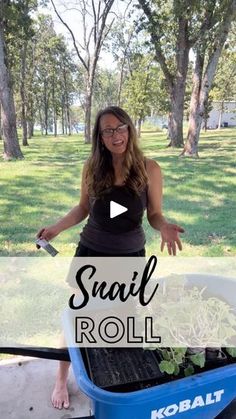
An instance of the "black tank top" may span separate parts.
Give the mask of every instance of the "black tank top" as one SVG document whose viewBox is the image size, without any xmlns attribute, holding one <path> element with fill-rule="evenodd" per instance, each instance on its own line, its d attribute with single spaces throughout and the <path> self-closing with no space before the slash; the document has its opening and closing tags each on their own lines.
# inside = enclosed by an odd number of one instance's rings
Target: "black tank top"
<svg viewBox="0 0 236 419">
<path fill-rule="evenodd" d="M 125 185 L 123 186 L 114 186 L 105 191 L 101 198 L 90 198 L 90 211 L 88 221 L 81 234 L 81 243 L 85 246 L 97 251 L 117 254 L 122 253 L 131 253 L 141 250 L 145 244 L 145 237 L 142 225 L 142 220 L 145 209 L 147 205 L 147 187 L 139 196 Z M 110 201 L 114 201 L 119 204 L 127 208 L 128 210 L 114 218 L 110 218 Z"/>
</svg>

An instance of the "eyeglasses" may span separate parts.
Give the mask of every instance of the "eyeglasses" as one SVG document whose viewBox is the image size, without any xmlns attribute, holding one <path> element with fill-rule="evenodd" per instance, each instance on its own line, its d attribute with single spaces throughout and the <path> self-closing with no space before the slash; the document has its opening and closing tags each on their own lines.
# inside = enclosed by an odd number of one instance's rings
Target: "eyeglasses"
<svg viewBox="0 0 236 419">
<path fill-rule="evenodd" d="M 122 124 L 124 125 L 121 125 L 116 128 L 107 128 L 101 131 L 101 135 L 105 138 L 108 138 L 113 137 L 114 133 L 117 132 L 118 134 L 122 134 L 126 133 L 128 129 L 128 125 L 126 124 Z"/>
</svg>

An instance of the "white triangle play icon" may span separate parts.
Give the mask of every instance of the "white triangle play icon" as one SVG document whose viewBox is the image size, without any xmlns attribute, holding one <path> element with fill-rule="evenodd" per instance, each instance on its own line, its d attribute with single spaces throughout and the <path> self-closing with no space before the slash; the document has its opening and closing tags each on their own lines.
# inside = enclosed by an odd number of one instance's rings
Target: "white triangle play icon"
<svg viewBox="0 0 236 419">
<path fill-rule="evenodd" d="M 119 204 L 114 201 L 110 201 L 110 218 L 112 218 L 116 217 L 125 212 L 129 209 Z"/>
</svg>

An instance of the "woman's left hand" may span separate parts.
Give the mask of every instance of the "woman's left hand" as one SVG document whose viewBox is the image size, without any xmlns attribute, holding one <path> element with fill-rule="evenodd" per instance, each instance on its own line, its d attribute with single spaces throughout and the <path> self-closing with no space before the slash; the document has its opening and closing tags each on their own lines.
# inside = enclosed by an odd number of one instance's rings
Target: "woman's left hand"
<svg viewBox="0 0 236 419">
<path fill-rule="evenodd" d="M 176 254 L 177 246 L 180 251 L 182 250 L 182 245 L 181 241 L 179 237 L 179 233 L 184 233 L 184 229 L 181 227 L 175 224 L 165 223 L 161 228 L 160 230 L 162 242 L 161 240 L 161 251 L 163 251 L 166 244 L 168 251 L 169 255 L 173 255 L 175 256 Z"/>
</svg>

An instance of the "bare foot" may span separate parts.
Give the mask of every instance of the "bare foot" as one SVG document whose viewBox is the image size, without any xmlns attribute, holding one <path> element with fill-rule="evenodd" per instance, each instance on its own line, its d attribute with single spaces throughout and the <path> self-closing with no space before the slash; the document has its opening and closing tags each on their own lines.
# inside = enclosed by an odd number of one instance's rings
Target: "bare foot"
<svg viewBox="0 0 236 419">
<path fill-rule="evenodd" d="M 61 409 L 63 408 L 68 409 L 69 407 L 69 397 L 68 393 L 67 386 L 63 381 L 57 381 L 54 388 L 51 398 L 52 404 L 55 407 L 53 408 Z"/>
</svg>

